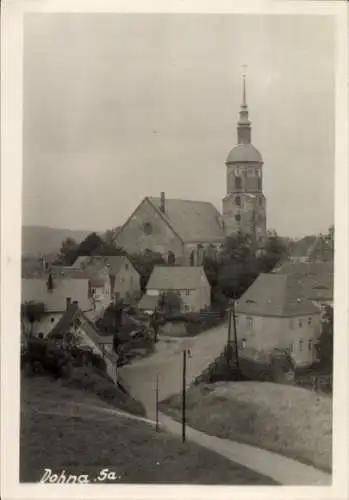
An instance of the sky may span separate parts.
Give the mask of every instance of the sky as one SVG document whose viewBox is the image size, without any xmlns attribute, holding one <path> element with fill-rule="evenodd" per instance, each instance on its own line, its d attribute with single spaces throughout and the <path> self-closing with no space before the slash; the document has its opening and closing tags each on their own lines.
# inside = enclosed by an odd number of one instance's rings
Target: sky
<svg viewBox="0 0 349 500">
<path fill-rule="evenodd" d="M 236 127 L 241 100 L 241 78 L 243 65 L 247 65 L 247 98 L 252 126 L 252 142 L 263 155 L 264 193 L 267 199 L 267 226 L 281 235 L 295 237 L 327 231 L 334 218 L 334 23 L 328 16 L 172 14 L 41 14 L 26 14 L 24 27 L 23 164 L 23 224 L 102 231 L 123 224 L 144 196 L 159 196 L 162 190 L 170 198 L 210 201 L 221 211 L 221 201 L 226 193 L 226 157 L 237 141 Z"/>
</svg>

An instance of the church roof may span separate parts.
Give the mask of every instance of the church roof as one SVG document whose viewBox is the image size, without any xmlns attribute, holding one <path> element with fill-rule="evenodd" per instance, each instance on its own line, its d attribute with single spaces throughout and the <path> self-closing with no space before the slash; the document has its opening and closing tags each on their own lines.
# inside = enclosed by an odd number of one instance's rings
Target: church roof
<svg viewBox="0 0 349 500">
<path fill-rule="evenodd" d="M 220 220 L 221 216 L 217 209 L 209 202 L 181 200 L 182 199 L 166 199 L 165 204 L 165 212 L 160 212 L 161 198 L 149 197 L 148 199 L 156 208 L 161 214 L 161 215 L 173 229 L 181 238 L 185 243 L 193 242 L 197 243 L 212 242 L 221 242 L 224 238 L 224 231 L 221 225 Z"/>
<path fill-rule="evenodd" d="M 253 162 L 261 162 L 263 161 L 261 153 L 251 144 L 239 144 L 232 149 L 229 154 L 226 160 L 226 163 Z"/>
</svg>

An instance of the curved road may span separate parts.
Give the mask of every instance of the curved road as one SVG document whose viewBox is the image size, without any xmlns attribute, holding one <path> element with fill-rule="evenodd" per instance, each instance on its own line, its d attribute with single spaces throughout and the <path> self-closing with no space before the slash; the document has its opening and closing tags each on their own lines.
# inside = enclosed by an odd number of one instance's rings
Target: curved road
<svg viewBox="0 0 349 500">
<path fill-rule="evenodd" d="M 155 386 L 156 376 L 159 375 L 159 401 L 163 400 L 172 395 L 180 393 L 182 389 L 183 349 L 191 350 L 187 358 L 187 385 L 189 386 L 195 378 L 201 374 L 223 351 L 227 341 L 228 330 L 225 324 L 194 337 L 179 339 L 168 348 L 147 358 L 122 367 L 119 372 L 122 380 L 126 382 L 127 387 L 135 398 L 142 402 L 149 418 L 154 418 L 156 405 Z"/>
</svg>

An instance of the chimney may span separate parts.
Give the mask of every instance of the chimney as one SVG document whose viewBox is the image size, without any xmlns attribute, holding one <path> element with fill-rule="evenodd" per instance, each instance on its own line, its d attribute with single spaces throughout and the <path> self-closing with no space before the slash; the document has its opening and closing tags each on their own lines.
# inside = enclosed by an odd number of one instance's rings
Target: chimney
<svg viewBox="0 0 349 500">
<path fill-rule="evenodd" d="M 68 310 L 71 304 L 71 299 L 72 298 L 68 297 L 66 299 L 66 310 Z"/>
<path fill-rule="evenodd" d="M 165 211 L 165 193 L 163 192 L 161 192 L 160 201 L 160 208 L 161 212 L 165 213 L 166 209 Z"/>
<path fill-rule="evenodd" d="M 48 276 L 47 285 L 47 289 L 50 293 L 52 291 L 54 286 L 53 285 L 53 277 L 51 271 Z"/>
</svg>

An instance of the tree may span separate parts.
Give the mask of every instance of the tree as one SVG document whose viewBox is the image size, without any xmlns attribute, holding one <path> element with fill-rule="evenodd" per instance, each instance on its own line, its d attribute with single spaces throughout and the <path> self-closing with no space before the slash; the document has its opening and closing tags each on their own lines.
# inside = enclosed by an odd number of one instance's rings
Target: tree
<svg viewBox="0 0 349 500">
<path fill-rule="evenodd" d="M 180 312 L 181 310 L 182 301 L 180 296 L 174 292 L 170 291 L 166 291 L 162 296 L 160 300 L 160 306 L 162 310 L 165 314 L 175 314 Z"/>
<path fill-rule="evenodd" d="M 68 237 L 63 241 L 56 260 L 55 263 L 59 264 L 68 265 L 72 264 L 72 259 L 75 255 L 75 253 L 78 247 L 78 243 L 72 238 Z"/>
<path fill-rule="evenodd" d="M 253 282 L 259 274 L 258 259 L 255 254 L 251 240 L 248 235 L 239 234 L 226 238 L 218 260 L 218 274 L 217 281 L 218 289 L 216 293 L 220 291 L 227 297 L 233 297 L 237 298 L 241 296 Z"/>
<path fill-rule="evenodd" d="M 150 251 L 152 250 L 144 250 L 146 251 L 135 254 L 129 256 L 131 262 L 135 268 L 141 275 L 141 288 L 144 292 L 146 285 L 155 265 L 167 265 L 161 253 Z"/>
<path fill-rule="evenodd" d="M 333 365 L 333 309 L 331 306 L 327 305 L 324 312 L 321 327 L 321 332 L 320 336 L 316 345 L 316 349 L 318 354 L 320 366 L 325 370 L 332 373 Z"/>
<path fill-rule="evenodd" d="M 29 322 L 31 326 L 29 334 L 29 338 L 33 336 L 34 326 L 37 323 L 41 320 L 45 312 L 45 304 L 33 301 L 26 301 L 21 307 L 21 316 Z"/>
<path fill-rule="evenodd" d="M 286 241 L 277 235 L 276 231 L 271 231 L 268 235 L 264 248 L 259 258 L 259 266 L 260 272 L 267 273 L 271 272 L 279 261 L 284 257 L 288 255 L 289 251 L 289 247 Z"/>
</svg>

